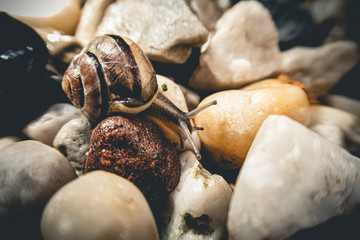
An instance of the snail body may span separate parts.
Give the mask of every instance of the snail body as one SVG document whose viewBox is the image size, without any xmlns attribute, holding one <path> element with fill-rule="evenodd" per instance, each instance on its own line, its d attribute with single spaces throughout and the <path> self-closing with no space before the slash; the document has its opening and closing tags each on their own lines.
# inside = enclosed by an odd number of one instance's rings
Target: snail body
<svg viewBox="0 0 360 240">
<path fill-rule="evenodd" d="M 180 139 L 180 145 L 182 146 L 184 140 L 188 139 L 198 159 L 202 158 L 201 157 L 193 142 L 191 135 L 192 131 L 200 128 L 192 127 L 191 120 L 195 114 L 212 105 L 216 104 L 216 100 L 190 112 L 183 112 L 167 98 L 162 94 L 157 84 L 156 75 L 154 68 L 147 57 L 143 52 L 138 45 L 128 38 L 116 35 L 104 35 L 95 38 L 87 44 L 80 53 L 74 58 L 65 72 L 62 83 L 63 90 L 74 105 L 82 110 L 83 114 L 92 122 L 97 122 L 108 115 L 114 113 L 136 114 L 143 112 L 151 118 L 162 128 L 170 129 L 176 133 Z"/>
</svg>

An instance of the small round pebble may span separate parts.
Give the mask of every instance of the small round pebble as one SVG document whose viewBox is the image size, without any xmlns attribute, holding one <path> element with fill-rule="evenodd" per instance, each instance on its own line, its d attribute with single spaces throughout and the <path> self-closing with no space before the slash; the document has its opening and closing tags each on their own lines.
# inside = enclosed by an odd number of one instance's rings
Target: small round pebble
<svg viewBox="0 0 360 240">
<path fill-rule="evenodd" d="M 0 227 L 1 231 L 8 231 L 13 235 L 28 231 L 35 233 L 39 231 L 40 217 L 41 212 L 46 203 L 57 190 L 68 182 L 76 178 L 75 172 L 65 157 L 56 150 L 46 145 L 36 141 L 31 140 L 27 140 L 11 144 L 0 150 Z"/>
<path fill-rule="evenodd" d="M 92 131 L 91 124 L 86 118 L 76 118 L 64 124 L 55 137 L 53 142 L 53 146 L 63 154 L 68 160 L 75 170 L 78 176 L 83 174 L 86 157 L 89 149 L 91 135 Z"/>
<path fill-rule="evenodd" d="M 61 188 L 49 201 L 44 210 L 41 221 L 41 230 L 44 240 L 97 240 L 101 239 L 114 240 L 122 239 L 135 240 L 154 240 L 158 239 L 158 234 L 155 222 L 154 217 L 146 200 L 143 195 L 135 185 L 126 179 L 115 174 L 103 171 L 93 171 L 93 172 L 85 174 Z"/>
<path fill-rule="evenodd" d="M 85 173 L 95 170 L 103 170 L 115 173 L 130 180 L 142 191 L 149 202 L 160 200 L 165 198 L 169 192 L 173 191 L 179 182 L 181 168 L 178 154 L 174 146 L 171 145 L 155 124 L 145 117 L 131 118 L 126 118 L 119 116 L 112 116 L 99 123 L 94 130 L 91 137 L 90 148 L 85 165 Z"/>
<path fill-rule="evenodd" d="M 63 125 L 74 118 L 85 117 L 78 108 L 74 107 L 72 104 L 64 103 L 57 103 L 48 108 L 48 110 L 36 119 L 31 122 L 23 129 L 23 133 L 31 139 L 39 141 L 44 143 L 50 146 L 52 146 L 55 137 L 57 133 Z"/>
</svg>

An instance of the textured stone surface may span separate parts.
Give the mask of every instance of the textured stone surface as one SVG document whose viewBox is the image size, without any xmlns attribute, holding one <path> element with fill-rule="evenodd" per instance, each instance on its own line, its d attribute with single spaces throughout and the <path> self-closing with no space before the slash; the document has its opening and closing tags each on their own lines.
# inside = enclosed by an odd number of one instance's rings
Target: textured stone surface
<svg viewBox="0 0 360 240">
<path fill-rule="evenodd" d="M 170 192 L 174 190 L 178 183 L 180 178 L 180 164 L 178 154 L 176 150 L 164 136 L 154 123 L 144 117 L 130 118 L 126 118 L 119 116 L 114 116 L 105 119 L 96 126 L 91 137 L 90 148 L 85 165 L 85 173 L 96 170 L 103 170 L 117 174 L 131 181 L 143 192 L 147 199 L 151 204 L 160 202 L 164 200 Z"/>
<path fill-rule="evenodd" d="M 285 83 L 276 79 L 268 79 L 251 84 L 239 90 L 230 90 L 220 91 L 203 99 L 200 105 L 209 102 L 213 100 L 217 100 L 217 105 L 207 109 L 195 116 L 194 121 L 196 125 L 204 127 L 204 131 L 198 131 L 199 135 L 204 148 L 210 153 L 209 158 L 221 168 L 226 169 L 235 169 L 240 167 L 243 162 L 255 136 L 262 123 L 269 115 L 276 114 L 281 114 L 286 115 L 296 120 L 305 125 L 309 123 L 310 118 L 309 103 L 308 98 L 304 91 L 299 87 L 292 84 Z"/>
<path fill-rule="evenodd" d="M 31 122 L 23 129 L 23 133 L 30 138 L 44 143 L 51 146 L 55 137 L 57 133 L 64 124 L 69 121 L 75 118 L 84 117 L 80 110 L 70 104 L 64 103 L 59 103 L 53 105 L 44 113 L 36 119 Z"/>
<path fill-rule="evenodd" d="M 81 176 L 63 187 L 50 199 L 44 210 L 41 221 L 41 231 L 45 240 L 65 239 L 70 240 L 91 240 L 106 239 L 110 240 L 121 239 L 145 239 L 154 240 L 158 239 L 157 228 L 152 213 L 146 200 L 136 186 L 129 181 L 121 177 L 114 174 L 102 171 L 95 171 Z"/>
<path fill-rule="evenodd" d="M 40 215 L 45 204 L 58 189 L 68 182 L 76 178 L 76 174 L 69 163 L 64 156 L 54 149 L 37 141 L 29 140 L 18 142 L 10 145 L 0 150 L 0 229 L 1 233 L 8 237 L 12 236 L 12 239 L 40 239 L 35 237 L 38 233 L 40 224 Z"/>
<path fill-rule="evenodd" d="M 77 118 L 70 121 L 63 125 L 56 135 L 53 142 L 53 146 L 63 154 L 68 160 L 73 167 L 75 171 L 78 176 L 83 174 L 86 159 L 89 148 L 92 129 L 90 122 L 84 118 Z"/>
<path fill-rule="evenodd" d="M 167 206 L 164 210 L 164 224 L 161 235 L 163 240 L 170 239 L 199 240 L 211 239 L 216 240 L 222 239 L 225 235 L 225 230 L 227 215 L 230 199 L 232 195 L 232 191 L 229 185 L 220 175 L 212 174 L 203 168 L 192 152 L 186 151 L 179 156 L 182 163 L 182 174 L 179 184 L 173 193 L 169 194 L 169 201 Z"/>
<path fill-rule="evenodd" d="M 150 0 L 146 1 L 138 0 L 125 0 L 121 1 L 116 1 L 110 4 L 105 10 L 103 18 L 96 31 L 95 35 L 108 34 L 116 34 L 128 37 L 138 44 L 150 59 L 160 61 L 167 62 L 184 63 L 191 53 L 193 47 L 198 47 L 206 41 L 208 31 L 193 13 L 187 5 L 184 0 Z M 85 12 L 82 14 L 87 14 L 88 18 L 82 17 L 81 21 L 88 21 L 91 16 Z M 86 8 L 87 11 L 93 12 L 97 10 L 93 8 Z M 87 30 L 77 30 L 84 32 Z"/>
<path fill-rule="evenodd" d="M 278 71 L 280 73 L 286 73 L 293 79 L 303 82 L 308 89 L 318 96 L 326 94 L 330 88 L 331 88 L 350 70 L 355 66 L 359 59 L 358 46 L 355 42 L 349 41 L 336 41 L 338 42 L 333 42 L 314 48 L 300 47 L 296 47 L 282 53 L 282 63 Z"/>
<path fill-rule="evenodd" d="M 195 71 L 190 80 L 190 85 L 197 89 L 205 89 L 214 90 L 240 87 L 245 84 L 268 76 L 278 69 L 280 63 L 281 57 L 278 45 L 278 33 L 269 13 L 261 4 L 255 1 L 244 2 L 239 2 L 221 16 L 217 23 L 215 32 L 206 44 L 200 57 L 200 65 Z"/>
<path fill-rule="evenodd" d="M 264 122 L 256 137 L 239 175 L 236 184 L 233 197 L 231 201 L 227 225 L 230 239 L 286 239 L 297 231 L 317 225 L 335 216 L 348 212 L 360 202 L 360 180 L 359 176 L 360 164 L 360 159 L 352 155 L 337 145 L 327 141 L 323 138 L 309 129 L 285 116 L 269 116 Z"/>
</svg>

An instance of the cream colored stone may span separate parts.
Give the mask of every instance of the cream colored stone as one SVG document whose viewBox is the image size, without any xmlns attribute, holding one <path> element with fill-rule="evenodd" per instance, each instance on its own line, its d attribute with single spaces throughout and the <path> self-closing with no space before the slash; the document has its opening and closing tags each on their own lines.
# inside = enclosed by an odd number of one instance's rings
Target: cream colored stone
<svg viewBox="0 0 360 240">
<path fill-rule="evenodd" d="M 202 126 L 206 130 L 198 132 L 203 146 L 211 155 L 211 159 L 218 164 L 220 168 L 230 169 L 239 168 L 244 160 L 255 136 L 262 123 L 269 115 L 276 114 L 286 115 L 296 120 L 305 125 L 309 123 L 310 118 L 309 103 L 307 95 L 300 87 L 282 82 L 276 79 L 270 79 L 254 83 L 240 90 L 229 90 L 218 92 L 207 97 L 199 104 L 201 105 L 216 99 L 218 104 L 207 109 L 195 116 L 194 121 L 197 126 Z"/>
<path fill-rule="evenodd" d="M 89 40 L 93 38 L 96 32 L 98 26 L 101 22 L 105 11 L 108 6 L 116 0 L 86 0 L 86 1 L 81 11 L 81 17 L 75 33 L 75 37 L 78 38 L 81 43 L 85 46 Z"/>
<path fill-rule="evenodd" d="M 169 196 L 169 200 L 168 204 L 164 210 L 164 227 L 161 234 L 163 240 L 173 239 L 182 240 L 209 240 L 207 239 L 218 240 L 222 239 L 225 235 L 225 230 L 227 215 L 230 199 L 232 195 L 232 190 L 229 185 L 220 175 L 212 174 L 202 167 L 202 166 L 196 158 L 193 152 L 187 151 L 180 155 L 180 160 L 182 164 L 182 173 L 179 184 L 176 188 Z"/>
<path fill-rule="evenodd" d="M 360 145 L 360 119 L 357 115 L 335 108 L 327 106 L 319 105 L 315 105 L 310 107 L 311 114 L 311 118 L 309 128 L 313 130 L 322 136 L 330 141 L 339 145 L 345 148 L 346 144 L 345 140 L 347 139 L 359 145 Z"/>
<path fill-rule="evenodd" d="M 264 122 L 257 134 L 245 161 L 237 178 L 234 193 L 230 205 L 227 224 L 230 240 L 241 239 L 253 240 L 270 239 L 287 239 L 297 231 L 317 225 L 335 216 L 350 212 L 360 201 L 360 159 L 354 156 L 339 146 L 328 141 L 299 123 L 285 116 L 269 116 Z"/>
<path fill-rule="evenodd" d="M 41 231 L 45 240 L 61 240 L 65 239 L 69 240 L 126 239 L 132 240 L 145 239 L 159 239 L 155 221 L 149 206 L 145 198 L 138 188 L 132 183 L 126 179 L 112 173 L 99 170 L 82 175 L 77 179 L 69 183 L 56 192 L 47 204 L 44 210 L 41 221 Z"/>
<path fill-rule="evenodd" d="M 1 11 L 6 11 L 14 17 L 23 22 L 33 27 L 42 28 L 53 28 L 60 31 L 64 34 L 68 34 L 71 35 L 75 33 L 75 30 L 80 18 L 81 11 L 80 4 L 80 0 L 54 0 L 50 1 L 44 0 L 35 0 L 29 1 L 15 0 L 11 0 L 13 1 L 2 2 L 1 7 Z"/>
<path fill-rule="evenodd" d="M 305 47 L 295 47 L 282 53 L 283 57 L 282 64 L 278 71 L 280 73 L 286 73 L 293 79 L 303 82 L 308 89 L 318 96 L 326 94 L 345 74 L 347 72 L 353 68 L 359 59 L 358 46 L 355 42 L 349 41 L 336 41 L 315 48 Z"/>
<path fill-rule="evenodd" d="M 331 106 L 351 113 L 357 115 L 360 119 L 360 100 L 351 98 L 343 95 L 331 94 L 329 94 L 325 96 L 325 100 L 327 104 Z"/>
<path fill-rule="evenodd" d="M 184 0 L 117 0 L 110 4 L 108 1 L 100 4 L 109 4 L 106 8 L 101 7 L 100 11 L 104 10 L 102 19 L 96 30 L 95 35 L 108 34 L 116 34 L 128 37 L 138 44 L 140 47 L 150 59 L 165 62 L 184 63 L 190 55 L 193 47 L 199 47 L 207 40 L 208 31 L 190 9 Z M 84 25 L 92 31 L 93 24 L 81 24 L 92 18 L 92 13 L 96 11 L 96 4 L 92 7 L 84 8 L 82 22 L 80 23 L 77 36 L 82 32 L 88 31 L 81 29 Z M 88 36 L 85 32 L 82 39 L 83 43 L 89 41 L 93 36 Z M 101 16 L 100 14 L 96 16 L 96 23 Z"/>
<path fill-rule="evenodd" d="M 222 89 L 237 88 L 247 83 L 267 77 L 273 73 L 279 68 L 281 60 L 281 56 L 278 44 L 278 33 L 274 23 L 268 11 L 264 8 L 262 4 L 256 1 L 241 1 L 225 12 L 217 22 L 215 31 L 206 44 L 202 49 L 202 53 L 200 57 L 200 64 L 193 74 L 190 80 L 190 85 L 196 89 L 217 90 Z"/>
<path fill-rule="evenodd" d="M 0 137 L 0 149 L 1 149 L 7 146 L 16 142 L 21 141 L 21 139 L 19 137 L 15 136 L 4 136 Z"/>
</svg>

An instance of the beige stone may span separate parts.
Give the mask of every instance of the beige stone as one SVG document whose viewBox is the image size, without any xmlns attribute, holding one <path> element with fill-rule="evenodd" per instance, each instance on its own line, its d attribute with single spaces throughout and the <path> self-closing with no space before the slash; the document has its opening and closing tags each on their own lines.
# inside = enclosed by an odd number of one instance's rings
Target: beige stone
<svg viewBox="0 0 360 240">
<path fill-rule="evenodd" d="M 99 9 L 104 11 L 103 16 L 101 21 L 96 29 L 95 35 L 108 34 L 116 34 L 128 37 L 138 44 L 140 47 L 150 59 L 165 62 L 184 63 L 190 55 L 193 47 L 199 47 L 207 40 L 208 31 L 190 9 L 184 0 L 119 0 L 109 4 L 106 0 L 104 4 L 109 6 Z M 82 24 L 93 17 L 91 13 L 97 10 L 96 8 L 97 4 L 92 7 L 84 8 L 83 16 L 80 23 L 77 36 L 80 38 L 80 32 L 84 38 L 81 40 L 86 43 L 92 36 L 86 33 L 87 29 L 81 29 L 83 26 L 93 31 L 93 24 Z M 102 18 L 97 15 L 96 19 Z"/>
<path fill-rule="evenodd" d="M 16 0 L 12 0 L 1 6 L 1 10 L 10 13 L 14 17 L 33 27 L 42 28 L 52 28 L 60 31 L 64 34 L 68 34 L 70 35 L 74 34 L 81 14 L 80 1 L 78 0 L 70 0 L 54 1 L 38 0 L 28 1 Z"/>
<path fill-rule="evenodd" d="M 132 183 L 126 179 L 112 173 L 98 170 L 81 176 L 77 179 L 67 184 L 54 194 L 47 204 L 44 210 L 41 221 L 41 231 L 45 240 L 61 240 L 65 239 L 69 240 L 126 239 L 132 240 L 143 239 L 155 240 L 159 239 L 157 229 L 153 215 L 145 198 L 138 188 Z"/>
<path fill-rule="evenodd" d="M 281 56 L 278 44 L 278 33 L 274 23 L 268 11 L 263 7 L 261 3 L 254 1 L 247 1 L 243 2 L 239 2 L 223 14 L 221 18 L 217 21 L 216 28 L 214 33 L 202 49 L 202 53 L 200 57 L 200 64 L 193 74 L 190 80 L 190 85 L 196 89 L 217 90 L 222 89 L 237 88 L 247 83 L 267 77 L 279 68 L 281 60 Z"/>
<path fill-rule="evenodd" d="M 310 47 L 295 47 L 282 53 L 283 57 L 281 66 L 278 71 L 280 73 L 286 73 L 293 79 L 303 82 L 308 89 L 318 96 L 326 94 L 345 74 L 347 72 L 353 68 L 359 59 L 358 46 L 355 42 L 349 41 L 336 41 L 317 47 L 312 48 Z"/>
</svg>

